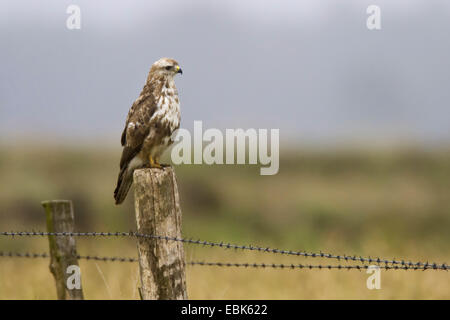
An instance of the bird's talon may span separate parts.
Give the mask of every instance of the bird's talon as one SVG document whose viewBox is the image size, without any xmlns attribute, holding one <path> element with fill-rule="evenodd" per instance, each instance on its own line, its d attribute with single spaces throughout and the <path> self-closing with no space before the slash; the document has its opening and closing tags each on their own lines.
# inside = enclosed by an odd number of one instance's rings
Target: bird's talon
<svg viewBox="0 0 450 320">
<path fill-rule="evenodd" d="M 150 168 L 154 168 L 163 169 L 163 167 L 158 163 L 159 162 L 155 160 L 151 157 L 149 157 Z"/>
</svg>

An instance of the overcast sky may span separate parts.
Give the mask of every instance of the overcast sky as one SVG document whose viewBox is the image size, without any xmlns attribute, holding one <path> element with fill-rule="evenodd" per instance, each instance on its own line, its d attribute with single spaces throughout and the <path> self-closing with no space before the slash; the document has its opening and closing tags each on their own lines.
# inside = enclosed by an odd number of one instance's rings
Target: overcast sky
<svg viewBox="0 0 450 320">
<path fill-rule="evenodd" d="M 298 143 L 396 142 L 427 143 L 450 143 L 450 41 L 450 0 L 347 1 L 260 1 L 166 1 L 118 1 L 106 0 L 86 1 L 33 1 L 3 0 L 0 5 L 0 138 L 12 141 L 26 137 L 66 141 L 85 141 L 89 139 L 107 142 L 118 142 L 129 107 L 140 92 L 152 63 L 160 57 L 169 56 L 178 60 L 185 73 L 176 80 L 181 102 L 183 127 L 191 128 L 194 120 L 202 120 L 204 128 L 280 128 L 280 139 Z M 381 31 L 369 31 L 366 27 L 366 7 L 375 3 L 381 7 Z M 67 7 L 75 3 L 81 8 L 81 30 L 66 29 Z"/>
</svg>

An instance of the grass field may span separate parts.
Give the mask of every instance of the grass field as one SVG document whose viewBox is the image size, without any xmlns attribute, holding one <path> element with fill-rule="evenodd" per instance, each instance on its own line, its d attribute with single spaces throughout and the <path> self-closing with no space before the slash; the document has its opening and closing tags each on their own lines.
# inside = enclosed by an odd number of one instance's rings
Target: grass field
<svg viewBox="0 0 450 320">
<path fill-rule="evenodd" d="M 184 236 L 207 240 L 268 246 L 285 249 L 391 258 L 445 262 L 450 262 L 450 152 L 405 150 L 370 152 L 356 151 L 316 152 L 305 150 L 281 155 L 279 175 L 273 176 L 260 176 L 258 166 L 176 166 L 183 214 Z M 68 149 L 63 148 L 40 150 L 18 146 L 0 149 L 0 227 L 1 231 L 20 230 L 45 230 L 44 212 L 40 205 L 41 200 L 66 198 L 74 201 L 77 230 L 82 231 L 126 231 L 134 229 L 134 214 L 131 196 L 123 206 L 114 206 L 112 198 L 120 150 Z M 293 270 L 261 270 L 194 266 L 187 268 L 188 296 L 192 299 L 348 299 L 352 298 L 363 299 L 450 299 L 450 276 L 448 272 L 382 271 L 381 290 L 368 290 L 366 286 L 367 274 L 363 271 Z M 36 260 L 0 258 L 0 299 L 52 299 L 56 298 L 55 287 L 45 259 Z M 134 263 L 113 263 L 81 261 L 83 287 L 87 299 L 137 299 L 138 265 Z M 189 246 L 185 247 L 187 260 L 281 263 L 337 263 L 332 261 Z M 78 239 L 79 254 L 136 256 L 136 244 L 131 239 L 101 240 Z M 0 250 L 43 252 L 49 250 L 46 239 L 12 239 L 1 237 Z"/>
</svg>

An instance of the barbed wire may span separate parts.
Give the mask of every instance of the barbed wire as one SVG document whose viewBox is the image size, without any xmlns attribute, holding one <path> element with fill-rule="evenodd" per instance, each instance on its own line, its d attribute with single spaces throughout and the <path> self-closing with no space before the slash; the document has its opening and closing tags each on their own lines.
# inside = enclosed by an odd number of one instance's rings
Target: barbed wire
<svg viewBox="0 0 450 320">
<path fill-rule="evenodd" d="M 393 268 L 396 266 L 400 268 L 408 268 L 412 269 L 416 267 L 420 267 L 428 269 L 432 266 L 436 266 L 441 270 L 449 270 L 450 266 L 445 263 L 414 262 L 403 260 L 365 257 L 360 256 L 338 255 L 320 252 L 316 253 L 303 251 L 281 250 L 268 247 L 264 247 L 249 245 L 238 245 L 229 243 L 198 240 L 165 236 L 138 233 L 133 231 L 127 232 L 53 232 L 27 231 L 16 232 L 12 231 L 10 232 L 0 232 L 0 236 L 62 236 L 85 237 L 128 237 L 154 239 L 169 241 L 175 241 L 190 244 L 213 247 L 218 247 L 227 249 L 246 250 L 277 254 L 319 258 L 336 259 L 334 260 L 349 262 L 358 262 L 374 264 L 385 267 Z"/>
<path fill-rule="evenodd" d="M 361 271 L 373 268 L 374 266 L 368 265 L 324 265 L 320 264 L 316 265 L 306 264 L 278 264 L 274 263 L 270 264 L 266 263 L 241 263 L 219 262 L 189 261 L 185 265 L 196 266 L 234 267 L 260 269 L 298 269 L 337 270 L 357 270 Z M 441 268 L 444 266 L 433 264 L 425 266 L 401 266 L 397 265 L 389 266 L 387 265 L 375 266 L 377 268 L 385 270 L 412 270 L 416 271 L 439 270 L 443 270 L 448 271 L 448 268 Z M 113 257 L 84 255 L 77 255 L 77 259 L 90 260 L 108 262 L 139 262 L 138 258 L 130 257 Z M 6 252 L 0 251 L 0 257 L 21 258 L 30 258 L 34 259 L 39 258 L 50 258 L 49 253 L 32 253 Z"/>
<path fill-rule="evenodd" d="M 138 258 L 130 257 L 109 257 L 105 256 L 87 255 L 76 255 L 77 259 L 90 260 L 109 262 L 139 262 Z M 9 252 L 0 251 L 0 257 L 21 258 L 50 258 L 50 255 L 47 253 L 31 253 L 27 252 L 23 253 L 17 252 L 13 252 L 9 251 Z"/>
<path fill-rule="evenodd" d="M 444 270 L 441 265 L 420 266 L 416 266 L 410 267 L 406 265 L 405 266 L 395 265 L 391 266 L 387 265 L 375 265 L 377 266 L 369 265 L 328 265 L 292 264 L 280 264 L 250 263 L 235 263 L 213 262 L 209 262 L 191 261 L 186 264 L 195 265 L 207 266 L 230 267 L 259 268 L 266 269 L 264 268 L 285 269 L 307 269 L 330 270 L 334 269 L 343 270 L 365 270 L 373 268 L 377 268 L 387 270 L 420 270 L 424 271 L 429 270 L 443 270 L 448 271 L 448 267 L 446 265 Z"/>
</svg>

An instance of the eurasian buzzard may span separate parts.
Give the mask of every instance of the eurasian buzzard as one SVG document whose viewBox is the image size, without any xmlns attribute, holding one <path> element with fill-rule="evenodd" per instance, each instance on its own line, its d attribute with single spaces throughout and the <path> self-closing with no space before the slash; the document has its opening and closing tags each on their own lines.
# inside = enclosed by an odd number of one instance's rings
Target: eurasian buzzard
<svg viewBox="0 0 450 320">
<path fill-rule="evenodd" d="M 183 73 L 177 61 L 169 58 L 161 58 L 153 64 L 150 71 L 145 85 L 140 95 L 133 104 L 128 114 L 125 126 L 121 138 L 121 142 L 123 150 L 120 162 L 120 170 L 116 188 L 114 192 L 115 203 L 119 204 L 124 201 L 133 181 L 133 171 L 137 168 L 145 166 L 160 168 L 159 159 L 166 148 L 172 144 L 171 136 L 174 131 L 179 128 L 180 122 L 180 110 L 178 92 L 175 86 L 174 78 L 177 73 Z"/>
</svg>

